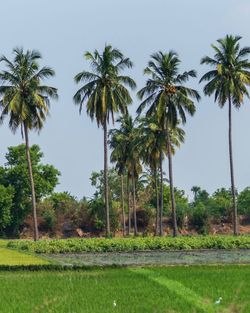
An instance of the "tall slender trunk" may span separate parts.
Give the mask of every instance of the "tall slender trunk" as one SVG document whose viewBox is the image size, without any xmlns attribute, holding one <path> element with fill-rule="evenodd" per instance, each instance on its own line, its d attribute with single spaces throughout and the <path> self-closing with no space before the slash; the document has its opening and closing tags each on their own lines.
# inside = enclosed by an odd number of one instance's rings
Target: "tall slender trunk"
<svg viewBox="0 0 250 313">
<path fill-rule="evenodd" d="M 164 197 L 163 190 L 164 192 L 163 185 L 163 155 L 161 150 L 160 157 L 160 215 L 159 219 L 160 231 L 160 236 L 164 235 L 163 234 L 163 213 L 164 201 Z"/>
<path fill-rule="evenodd" d="M 130 185 L 129 174 L 127 177 L 127 196 L 128 212 L 128 222 L 127 235 L 130 235 L 131 229 L 131 219 L 130 204 Z"/>
<path fill-rule="evenodd" d="M 159 199 L 158 184 L 157 165 L 155 165 L 154 173 L 155 187 L 156 203 L 156 217 L 155 232 L 155 236 L 158 236 L 159 232 Z"/>
<path fill-rule="evenodd" d="M 105 206 L 106 224 L 106 237 L 109 237 L 110 235 L 110 228 L 109 209 L 109 195 L 108 176 L 108 143 L 107 145 L 108 140 L 107 125 L 106 119 L 105 118 L 103 126 L 104 134 L 104 194 Z"/>
<path fill-rule="evenodd" d="M 169 174 L 170 192 L 171 203 L 172 215 L 172 219 L 173 235 L 175 238 L 178 234 L 178 231 L 176 213 L 175 198 L 174 193 L 173 176 L 172 161 L 171 142 L 169 134 L 169 132 L 167 129 L 167 146 L 168 156 Z"/>
<path fill-rule="evenodd" d="M 134 226 L 134 236 L 137 236 L 138 234 L 137 224 L 136 207 L 136 198 L 135 181 L 134 173 L 133 171 L 132 177 L 133 197 L 132 195 L 133 210 Z"/>
<path fill-rule="evenodd" d="M 123 175 L 121 175 L 121 194 L 122 210 L 122 214 L 123 230 L 123 236 L 125 236 L 126 232 L 125 216 L 124 199 L 124 184 Z"/>
<path fill-rule="evenodd" d="M 229 151 L 230 167 L 231 185 L 231 189 L 233 201 L 233 231 L 234 235 L 238 235 L 239 231 L 238 230 L 238 220 L 237 211 L 236 194 L 234 178 L 234 171 L 233 160 L 232 141 L 232 109 L 231 96 L 229 93 L 228 103 L 229 101 L 229 112 L 228 116 L 229 120 L 229 130 L 228 134 L 229 138 Z"/>
<path fill-rule="evenodd" d="M 26 148 L 26 155 L 28 166 L 29 175 L 31 190 L 32 203 L 33 221 L 34 240 L 36 241 L 39 240 L 38 226 L 37 219 L 36 203 L 36 199 L 34 183 L 33 177 L 32 164 L 30 154 L 29 142 L 28 129 L 26 125 L 24 123 L 24 129 Z"/>
</svg>

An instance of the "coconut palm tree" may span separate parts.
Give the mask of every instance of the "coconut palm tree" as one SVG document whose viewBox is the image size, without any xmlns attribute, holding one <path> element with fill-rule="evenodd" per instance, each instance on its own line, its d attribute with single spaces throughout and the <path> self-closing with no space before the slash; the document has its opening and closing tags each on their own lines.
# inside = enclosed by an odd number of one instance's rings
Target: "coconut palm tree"
<svg viewBox="0 0 250 313">
<path fill-rule="evenodd" d="M 30 157 L 29 142 L 29 131 L 35 130 L 39 132 L 42 128 L 49 112 L 50 99 L 57 98 L 57 89 L 42 84 L 42 81 L 47 78 L 54 76 L 54 71 L 48 67 L 44 67 L 40 68 L 38 62 L 41 58 L 41 54 L 37 51 L 33 50 L 24 52 L 23 49 L 17 48 L 13 50 L 15 60 L 11 61 L 4 56 L 0 57 L 0 62 L 2 62 L 6 65 L 6 70 L 0 72 L 0 79 L 2 84 L 0 87 L 0 106 L 1 112 L 0 119 L 1 123 L 5 117 L 9 116 L 9 127 L 14 132 L 21 127 L 22 136 L 24 134 L 26 146 L 26 152 L 31 190 L 32 205 L 34 228 L 34 241 L 39 239 L 37 220 L 35 187 L 32 170 L 32 162 Z"/>
<path fill-rule="evenodd" d="M 121 75 L 122 71 L 127 68 L 132 68 L 132 63 L 129 58 L 125 58 L 123 54 L 117 49 L 113 49 L 111 45 L 106 45 L 102 53 L 99 53 L 96 49 L 94 53 L 86 52 L 85 55 L 85 59 L 89 61 L 92 69 L 91 72 L 84 70 L 76 75 L 74 79 L 76 83 L 83 83 L 83 86 L 74 94 L 74 102 L 78 105 L 80 105 L 80 114 L 84 104 L 86 105 L 87 113 L 92 120 L 96 120 L 98 127 L 101 125 L 104 132 L 104 178 L 106 222 L 106 236 L 110 235 L 109 209 L 108 194 L 108 145 L 107 147 L 108 136 L 107 125 L 111 119 L 114 124 L 114 115 L 120 112 L 124 115 L 127 111 L 127 105 L 131 104 L 132 100 L 127 87 L 134 89 L 136 86 L 135 82 L 130 77 Z"/>
<path fill-rule="evenodd" d="M 111 130 L 110 129 L 109 136 L 110 137 L 109 144 L 110 148 L 112 152 L 111 151 L 110 159 L 112 163 L 115 163 L 115 168 L 121 180 L 121 196 L 122 216 L 123 232 L 123 236 L 127 235 L 126 234 L 126 222 L 124 196 L 124 176 L 126 173 L 125 157 L 124 159 L 125 153 L 124 148 L 125 148 L 120 139 L 119 133 L 120 132 L 115 129 Z"/>
<path fill-rule="evenodd" d="M 228 119 L 229 127 L 228 131 L 229 149 L 230 170 L 232 195 L 233 201 L 233 231 L 236 236 L 238 233 L 237 209 L 236 196 L 236 192 L 234 174 L 232 139 L 232 105 L 239 109 L 242 104 L 245 96 L 249 98 L 249 94 L 247 88 L 250 84 L 250 63 L 247 57 L 250 53 L 250 47 L 245 47 L 241 48 L 239 42 L 241 38 L 240 36 L 227 35 L 225 38 L 217 40 L 217 45 L 211 45 L 215 53 L 213 58 L 206 56 L 201 59 L 201 64 L 209 65 L 212 69 L 202 76 L 199 82 L 208 81 L 204 88 L 204 94 L 210 96 L 214 94 L 215 103 L 216 101 L 222 109 L 227 102 L 228 104 Z"/>
<path fill-rule="evenodd" d="M 156 228 L 155 233 L 158 234 L 163 235 L 163 226 L 162 222 L 163 216 L 163 171 L 162 166 L 164 155 L 167 155 L 168 153 L 166 146 L 167 137 L 167 133 L 158 123 L 156 116 L 152 116 L 152 117 L 140 119 L 140 123 L 139 128 L 141 130 L 140 139 L 140 143 L 144 149 L 141 150 L 143 162 L 150 166 L 155 176 L 156 195 L 156 199 L 158 199 L 158 187 L 157 189 L 158 181 L 158 173 L 160 168 L 160 206 L 159 211 L 157 210 L 158 214 L 156 214 Z M 184 142 L 185 134 L 184 130 L 179 127 L 179 121 L 175 128 L 167 130 L 170 137 L 171 147 L 171 154 L 174 154 L 177 148 Z"/>
<path fill-rule="evenodd" d="M 147 67 L 143 72 L 151 77 L 146 81 L 146 86 L 141 89 L 138 93 L 139 99 L 142 101 L 136 113 L 141 114 L 147 105 L 149 108 L 146 113 L 146 117 L 156 115 L 161 128 L 165 130 L 167 138 L 166 142 L 168 159 L 168 164 L 170 187 L 173 228 L 173 236 L 177 236 L 177 226 L 173 179 L 171 144 L 171 139 L 168 131 L 175 128 L 179 119 L 184 124 L 186 121 L 186 113 L 192 116 L 195 112 L 195 107 L 193 99 L 198 101 L 200 97 L 197 91 L 187 87 L 183 84 L 188 81 L 190 77 L 196 77 L 196 72 L 193 70 L 179 74 L 180 60 L 176 52 L 171 51 L 165 54 L 161 51 L 152 55 Z"/>
<path fill-rule="evenodd" d="M 136 121 L 134 121 L 130 115 L 126 114 L 117 120 L 118 123 L 120 123 L 120 128 L 111 130 L 111 137 L 115 138 L 119 141 L 119 145 L 122 146 L 122 161 L 126 169 L 127 175 L 128 202 L 128 216 L 129 222 L 128 233 L 130 230 L 130 194 L 132 194 L 133 219 L 134 221 L 134 235 L 136 236 L 138 233 L 137 227 L 136 204 L 136 182 L 142 169 L 140 159 L 140 147 L 138 137 L 139 132 L 136 126 Z"/>
<path fill-rule="evenodd" d="M 169 143 L 167 146 L 167 155 L 168 159 L 172 160 L 172 156 L 176 153 L 176 148 L 180 148 L 181 144 L 184 143 L 185 139 L 185 131 L 177 125 L 181 124 L 178 120 L 177 123 L 175 127 L 173 128 L 169 128 L 166 133 L 167 137 L 167 141 L 169 141 Z M 175 225 L 177 231 L 177 222 L 176 215 L 174 215 L 174 217 L 172 213 L 172 222 L 174 226 Z M 161 210 L 161 214 L 160 219 L 161 222 L 160 227 L 160 232 L 161 236 L 163 234 L 162 223 L 162 218 L 163 210 Z M 172 170 L 172 166 L 170 166 L 171 163 L 169 162 L 169 172 L 170 174 Z M 169 176 L 169 180 L 170 188 L 171 190 L 171 180 Z M 172 196 L 174 196 L 174 190 L 172 190 Z M 162 166 L 162 160 L 161 162 L 161 168 Z M 161 178 L 161 181 L 163 181 L 163 178 Z M 163 195 L 163 191 L 162 189 L 162 193 Z"/>
<path fill-rule="evenodd" d="M 141 158 L 144 164 L 150 168 L 150 172 L 153 174 L 153 178 L 156 200 L 156 211 L 155 232 L 155 236 L 159 235 L 159 231 L 161 228 L 162 222 L 161 218 L 163 210 L 163 203 L 162 198 L 163 198 L 159 192 L 159 174 L 161 178 L 161 172 L 159 173 L 163 159 L 162 154 L 163 151 L 166 152 L 166 139 L 157 124 L 157 120 L 154 116 L 152 117 L 139 119 L 139 130 L 140 134 L 139 138 L 141 147 L 144 147 L 141 150 Z M 160 183 L 160 190 L 163 191 L 163 180 Z"/>
</svg>

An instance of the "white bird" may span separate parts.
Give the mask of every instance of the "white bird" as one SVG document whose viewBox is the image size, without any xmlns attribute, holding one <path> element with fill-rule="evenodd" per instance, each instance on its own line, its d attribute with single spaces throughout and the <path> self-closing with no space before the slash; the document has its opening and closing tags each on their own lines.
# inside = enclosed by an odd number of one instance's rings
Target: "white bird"
<svg viewBox="0 0 250 313">
<path fill-rule="evenodd" d="M 113 301 L 113 306 L 116 307 L 117 303 L 116 304 L 116 300 Z"/>
<path fill-rule="evenodd" d="M 216 303 L 217 305 L 221 303 L 222 297 L 219 297 L 219 299 L 215 301 L 215 305 Z"/>
</svg>

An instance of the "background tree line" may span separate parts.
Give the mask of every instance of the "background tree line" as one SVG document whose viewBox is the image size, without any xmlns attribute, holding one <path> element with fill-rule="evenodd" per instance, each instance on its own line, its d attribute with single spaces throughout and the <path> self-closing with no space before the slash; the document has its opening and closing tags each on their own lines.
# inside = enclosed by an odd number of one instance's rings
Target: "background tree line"
<svg viewBox="0 0 250 313">
<path fill-rule="evenodd" d="M 38 227 L 41 234 L 46 237 L 93 236 L 100 236 L 106 231 L 104 197 L 105 189 L 104 171 L 92 172 L 90 181 L 95 190 L 93 197 L 79 200 L 67 192 L 55 192 L 54 188 L 58 184 L 60 173 L 54 166 L 42 163 L 42 153 L 37 145 L 33 145 L 30 150 L 35 183 L 37 192 L 37 205 Z M 33 227 L 32 218 L 31 191 L 29 185 L 29 177 L 25 153 L 25 144 L 15 147 L 10 147 L 6 155 L 6 164 L 0 168 L 0 233 L 2 237 L 30 237 Z M 183 190 L 174 188 L 176 207 L 176 214 L 178 231 L 183 234 L 196 233 L 206 234 L 215 231 L 228 233 L 233 219 L 232 211 L 233 207 L 231 189 L 221 188 L 210 194 L 199 186 L 193 186 L 191 191 L 193 195 L 191 201 Z M 159 208 L 156 187 L 160 185 L 160 175 L 155 176 L 154 170 L 148 165 L 139 175 L 136 184 L 135 200 L 136 206 L 136 225 L 137 231 L 144 235 L 159 233 Z M 129 214 L 133 209 L 133 200 L 131 194 L 133 190 L 127 182 L 128 176 L 124 175 L 122 184 L 121 177 L 116 168 L 110 168 L 108 173 L 109 181 L 110 225 L 112 235 L 125 235 L 134 234 L 134 214 Z M 172 227 L 171 200 L 170 185 L 163 172 L 163 209 L 161 221 L 162 234 L 170 234 Z M 250 186 L 237 194 L 239 212 L 242 224 L 249 224 L 250 210 Z"/>
</svg>

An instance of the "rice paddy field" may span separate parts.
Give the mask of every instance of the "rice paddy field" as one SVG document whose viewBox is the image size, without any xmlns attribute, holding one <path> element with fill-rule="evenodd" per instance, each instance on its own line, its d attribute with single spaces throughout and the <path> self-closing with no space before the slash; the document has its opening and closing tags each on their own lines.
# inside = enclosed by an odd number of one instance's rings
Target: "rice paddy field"
<svg viewBox="0 0 250 313">
<path fill-rule="evenodd" d="M 25 251 L 9 249 L 5 241 L 0 241 L 0 313 L 88 313 L 106 312 L 133 313 L 250 313 L 250 265 L 248 265 L 250 258 L 249 250 L 243 251 L 236 250 L 232 251 L 159 251 L 124 253 L 36 254 Z M 2 266 L 8 264 L 8 270 Z M 77 265 L 77 269 L 72 266 Z"/>
<path fill-rule="evenodd" d="M 32 272 L 28 271 L 6 272 L 0 272 L 0 312 L 6 313 L 43 312 L 85 313 L 114 312 L 170 313 L 179 312 L 191 313 L 212 312 L 250 313 L 250 266 L 191 266 L 185 267 L 175 266 L 177 267 L 101 269 L 82 271 L 42 271 Z M 219 297 L 223 297 L 220 304 L 214 304 Z"/>
<path fill-rule="evenodd" d="M 0 240 L 0 266 L 6 265 L 10 266 L 35 265 L 42 265 L 49 264 L 49 261 L 40 257 L 38 257 L 35 255 L 24 253 L 6 248 L 7 242 L 3 240 Z"/>
</svg>

